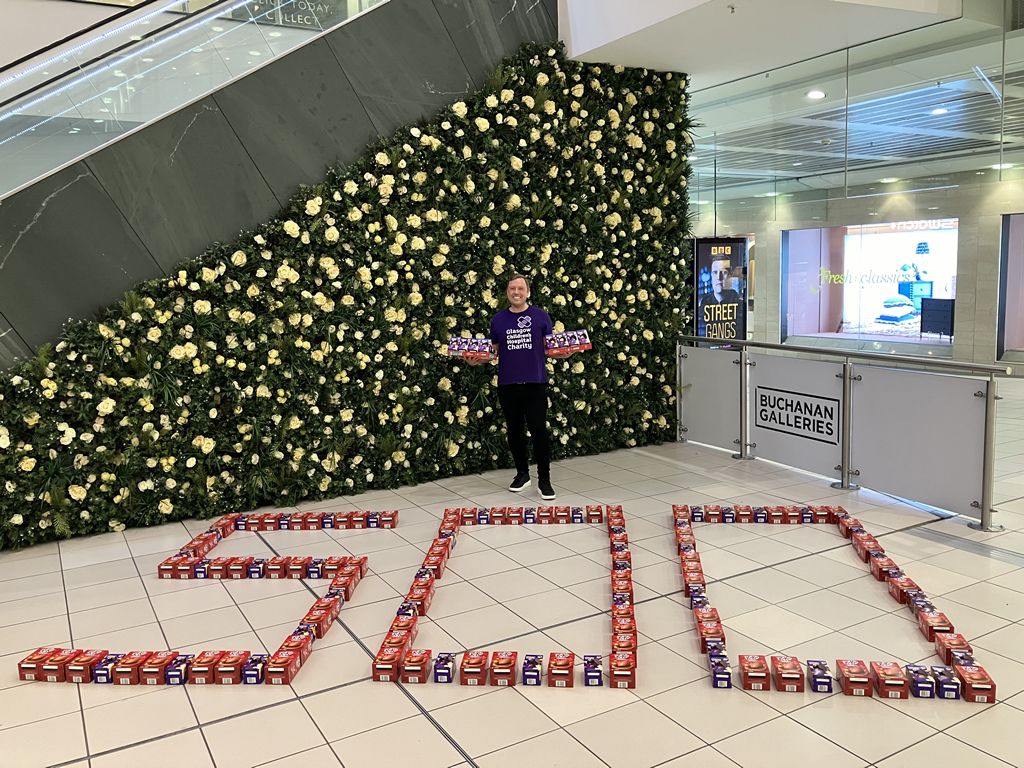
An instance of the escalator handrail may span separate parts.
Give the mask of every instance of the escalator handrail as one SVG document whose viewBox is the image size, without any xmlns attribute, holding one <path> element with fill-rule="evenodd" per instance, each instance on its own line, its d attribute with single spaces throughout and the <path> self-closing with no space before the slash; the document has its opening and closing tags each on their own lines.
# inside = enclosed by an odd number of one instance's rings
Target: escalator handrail
<svg viewBox="0 0 1024 768">
<path fill-rule="evenodd" d="M 182 14 L 161 27 L 151 30 L 135 39 L 129 40 L 114 48 L 107 50 L 91 59 L 68 69 L 19 93 L 5 100 L 0 102 L 0 109 L 33 93 L 54 84 L 74 72 L 83 70 L 102 60 L 117 54 L 128 48 L 133 47 L 184 22 L 189 21 L 200 15 L 237 2 L 237 0 L 217 0 L 194 14 Z M 161 2 L 161 0 L 147 0 L 147 2 Z M 139 5 L 132 10 L 136 10 L 143 6 Z"/>
<path fill-rule="evenodd" d="M 100 28 L 123 18 L 151 5 L 161 2 L 161 0 L 145 0 L 137 5 L 127 7 L 84 28 L 76 31 L 63 38 L 27 54 L 16 60 L 0 67 L 0 77 L 9 71 L 48 52 L 61 47 L 73 41 L 77 38 L 86 36 Z"/>
</svg>

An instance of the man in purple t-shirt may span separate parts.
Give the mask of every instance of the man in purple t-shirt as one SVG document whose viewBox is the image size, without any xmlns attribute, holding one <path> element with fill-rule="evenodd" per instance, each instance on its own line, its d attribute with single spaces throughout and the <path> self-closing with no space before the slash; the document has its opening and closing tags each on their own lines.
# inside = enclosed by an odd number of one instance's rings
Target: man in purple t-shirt
<svg viewBox="0 0 1024 768">
<path fill-rule="evenodd" d="M 538 473 L 538 487 L 542 500 L 554 500 L 556 496 L 550 477 L 550 441 L 546 422 L 548 378 L 544 346 L 544 336 L 552 333 L 552 322 L 548 313 L 527 303 L 530 296 L 530 287 L 526 277 L 518 274 L 510 278 L 506 291 L 509 307 L 496 314 L 491 321 L 490 336 L 498 351 L 498 397 L 505 417 L 509 446 L 518 472 L 508 489 L 518 493 L 531 485 L 527 449 L 526 430 L 528 426 L 533 443 L 533 451 Z M 566 350 L 559 350 L 551 355 L 562 359 L 572 354 Z"/>
</svg>

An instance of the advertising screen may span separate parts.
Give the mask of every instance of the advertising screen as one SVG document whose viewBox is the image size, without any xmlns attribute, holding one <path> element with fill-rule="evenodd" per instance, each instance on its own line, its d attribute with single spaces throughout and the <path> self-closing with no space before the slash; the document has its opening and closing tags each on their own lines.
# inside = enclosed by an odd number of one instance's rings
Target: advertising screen
<svg viewBox="0 0 1024 768">
<path fill-rule="evenodd" d="M 697 336 L 725 340 L 746 338 L 746 275 L 747 241 L 741 238 L 711 238 L 696 240 L 696 268 L 694 272 L 694 294 L 696 298 L 695 326 Z"/>
</svg>

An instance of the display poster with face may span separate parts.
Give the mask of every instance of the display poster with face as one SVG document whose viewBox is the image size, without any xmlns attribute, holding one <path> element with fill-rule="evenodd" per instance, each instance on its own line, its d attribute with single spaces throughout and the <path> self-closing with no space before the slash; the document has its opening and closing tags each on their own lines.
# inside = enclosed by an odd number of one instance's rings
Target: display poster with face
<svg viewBox="0 0 1024 768">
<path fill-rule="evenodd" d="M 712 339 L 741 340 L 746 339 L 746 309 L 747 287 L 746 272 L 747 240 L 740 238 L 709 238 L 696 240 L 694 276 L 694 293 L 696 304 L 695 321 L 696 335 Z"/>
</svg>

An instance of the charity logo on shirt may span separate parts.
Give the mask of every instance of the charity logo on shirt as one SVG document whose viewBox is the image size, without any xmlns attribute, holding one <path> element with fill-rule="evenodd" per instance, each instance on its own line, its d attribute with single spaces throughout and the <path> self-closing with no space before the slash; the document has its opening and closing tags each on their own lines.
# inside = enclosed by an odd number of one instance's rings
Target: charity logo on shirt
<svg viewBox="0 0 1024 768">
<path fill-rule="evenodd" d="M 528 328 L 532 326 L 532 319 L 529 315 L 525 315 L 517 319 L 517 324 L 519 328 Z"/>
<path fill-rule="evenodd" d="M 509 350 L 528 350 L 533 349 L 532 325 L 531 318 L 527 316 L 518 319 L 517 324 L 519 327 L 506 329 L 506 348 Z"/>
</svg>

